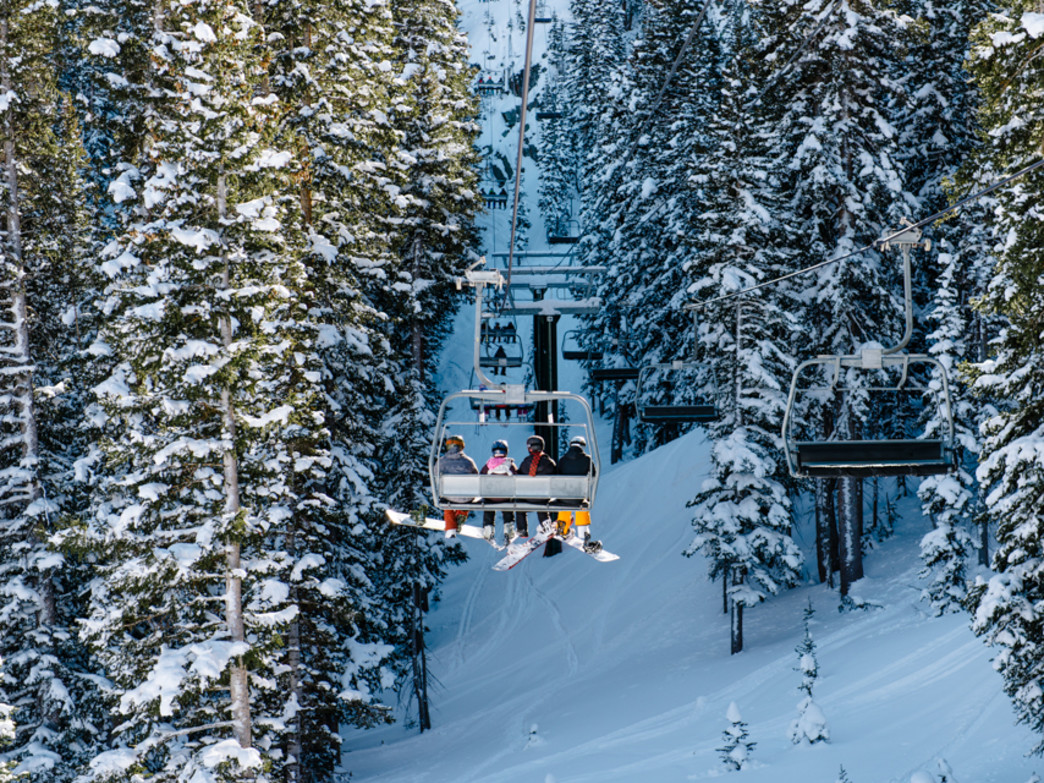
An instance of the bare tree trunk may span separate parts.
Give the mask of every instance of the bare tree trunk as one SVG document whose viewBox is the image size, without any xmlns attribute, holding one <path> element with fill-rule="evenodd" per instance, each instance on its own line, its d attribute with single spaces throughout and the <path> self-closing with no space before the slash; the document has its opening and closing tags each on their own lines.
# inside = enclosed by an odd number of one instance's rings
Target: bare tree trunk
<svg viewBox="0 0 1044 783">
<path fill-rule="evenodd" d="M 837 479 L 827 479 L 816 482 L 815 496 L 817 533 L 817 550 L 820 581 L 827 583 L 830 587 L 834 586 L 834 573 L 840 569 L 840 559 L 838 525 L 838 510 L 836 500 Z"/>
<path fill-rule="evenodd" d="M 848 595 L 851 584 L 863 577 L 859 504 L 858 478 L 846 477 L 839 480 L 839 507 L 840 515 L 838 532 L 840 561 L 840 595 Z"/>
<path fill-rule="evenodd" d="M 10 284 L 11 298 L 11 318 L 14 340 L 10 355 L 11 364 L 20 368 L 20 372 L 8 376 L 14 387 L 13 396 L 16 400 L 22 446 L 21 451 L 22 464 L 28 471 L 28 484 L 25 488 L 26 506 L 42 498 L 42 488 L 38 480 L 39 438 L 34 396 L 33 368 L 30 342 L 26 278 L 27 274 L 20 217 L 22 209 L 15 141 L 16 133 L 12 120 L 12 112 L 8 109 L 3 116 L 3 158 L 4 178 L 7 192 L 6 215 L 6 251 L 14 277 Z M 41 599 L 38 608 L 38 622 L 42 625 L 54 624 L 57 616 L 53 584 L 49 574 L 41 575 L 37 586 Z M 14 91 L 7 56 L 0 56 L 0 90 L 7 95 Z M 10 35 L 9 21 L 6 17 L 0 20 L 0 51 L 7 51 Z M 30 535 L 30 543 L 37 544 L 35 533 Z"/>
<path fill-rule="evenodd" d="M 298 708 L 294 716 L 289 751 L 293 761 L 287 767 L 287 783 L 296 783 L 302 779 L 303 739 L 304 732 L 303 717 L 304 711 L 302 707 L 305 703 L 301 673 L 302 669 L 301 634 L 299 614 L 291 623 L 288 630 L 288 639 L 287 662 L 290 671 L 291 689 L 295 697 Z M 298 589 L 293 587 L 291 600 L 300 607 L 300 597 Z"/>
<path fill-rule="evenodd" d="M 225 513 L 230 519 L 238 516 L 241 511 L 238 460 L 235 449 L 236 431 L 235 413 L 229 387 L 225 386 L 221 391 L 221 406 L 224 434 L 230 443 L 223 456 L 224 480 L 226 499 Z M 233 537 L 226 546 L 226 619 L 231 641 L 246 643 L 242 593 L 241 543 Z M 249 748 L 252 743 L 252 724 L 248 672 L 242 657 L 237 657 L 230 666 L 231 709 L 234 735 L 242 748 Z M 222 219 L 227 211 L 227 189 L 225 176 L 223 172 L 218 177 L 217 191 L 218 213 Z M 220 330 L 224 347 L 229 350 L 233 341 L 231 318 L 227 313 L 220 318 Z M 231 288 L 231 270 L 226 260 L 221 284 L 226 289 Z"/>
<path fill-rule="evenodd" d="M 423 334 L 418 314 L 414 313 L 411 320 L 411 348 L 414 367 L 419 381 L 423 382 L 425 370 L 425 360 L 423 348 Z M 412 277 L 415 285 L 420 276 L 421 270 L 421 260 L 423 253 L 423 240 L 418 234 L 412 244 Z"/>
<path fill-rule="evenodd" d="M 412 633 L 413 654 L 412 659 L 414 692 L 418 703 L 418 720 L 421 733 L 432 728 L 427 685 L 427 672 L 424 633 L 422 588 L 418 583 L 413 584 Z"/>
<path fill-rule="evenodd" d="M 731 654 L 736 654 L 742 651 L 743 647 L 743 604 L 734 599 L 730 601 L 731 608 L 730 621 L 730 648 Z M 737 586 L 742 584 L 744 579 L 743 574 L 737 574 L 733 579 L 733 584 Z"/>
</svg>

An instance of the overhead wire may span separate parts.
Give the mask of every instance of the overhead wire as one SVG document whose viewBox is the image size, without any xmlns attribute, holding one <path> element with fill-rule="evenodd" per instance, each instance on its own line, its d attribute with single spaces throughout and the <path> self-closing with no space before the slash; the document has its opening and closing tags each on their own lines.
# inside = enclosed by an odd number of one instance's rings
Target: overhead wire
<svg viewBox="0 0 1044 783">
<path fill-rule="evenodd" d="M 877 247 L 884 245 L 908 231 L 919 229 L 1000 188 L 1044 166 L 1044 158 L 977 192 L 963 198 L 948 207 L 900 229 L 867 245 L 844 254 L 763 282 L 747 288 L 709 299 L 690 303 L 684 306 L 685 310 L 701 309 L 712 304 L 743 296 L 762 289 L 817 270 L 824 267 L 862 254 Z"/>
</svg>

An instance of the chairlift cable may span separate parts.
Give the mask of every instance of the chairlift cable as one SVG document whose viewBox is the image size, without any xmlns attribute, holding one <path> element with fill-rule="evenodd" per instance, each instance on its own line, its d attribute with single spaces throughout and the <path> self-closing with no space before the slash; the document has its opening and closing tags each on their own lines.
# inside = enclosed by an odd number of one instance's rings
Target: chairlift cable
<svg viewBox="0 0 1044 783">
<path fill-rule="evenodd" d="M 834 0 L 822 15 L 817 26 L 805 39 L 781 69 L 772 74 L 767 83 L 760 93 L 744 109 L 748 111 L 757 105 L 773 85 L 779 77 L 786 73 L 799 56 L 824 27 L 838 0 Z"/>
<path fill-rule="evenodd" d="M 712 304 L 742 296 L 801 275 L 809 273 L 831 264 L 862 254 L 886 243 L 908 231 L 919 229 L 957 210 L 966 204 L 978 199 L 1044 166 L 1044 158 L 1034 163 L 984 189 L 965 197 L 946 208 L 935 213 L 911 225 L 907 225 L 889 235 L 860 248 L 834 258 L 828 259 L 811 266 L 803 268 L 741 290 L 709 299 L 684 305 L 684 309 L 701 309 Z"/>
<path fill-rule="evenodd" d="M 671 68 L 650 108 L 635 126 L 635 130 L 640 130 L 641 125 L 655 117 L 658 112 L 666 94 L 702 24 L 703 20 L 712 0 L 706 0 L 672 64 Z M 626 164 L 637 149 L 643 134 L 638 133 L 634 141 L 617 166 L 615 171 L 622 171 Z M 596 213 L 607 196 L 603 196 L 594 206 L 592 210 Z M 581 240 L 587 232 L 582 231 L 580 235 Z"/>
<path fill-rule="evenodd" d="M 511 280 L 517 228 L 524 147 L 526 116 L 533 48 L 536 7 L 537 0 L 530 0 L 522 84 L 519 120 L 519 136 L 515 175 L 512 216 L 506 281 L 507 285 L 506 296 L 511 297 Z"/>
</svg>

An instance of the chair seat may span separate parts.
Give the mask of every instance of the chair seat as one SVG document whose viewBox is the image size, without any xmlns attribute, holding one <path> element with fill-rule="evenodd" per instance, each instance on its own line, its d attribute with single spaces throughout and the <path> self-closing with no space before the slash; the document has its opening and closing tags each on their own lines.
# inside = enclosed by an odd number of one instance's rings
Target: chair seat
<svg viewBox="0 0 1044 783">
<path fill-rule="evenodd" d="M 639 417 L 643 422 L 664 423 L 704 423 L 716 420 L 718 418 L 715 406 L 707 404 L 693 404 L 689 405 L 647 405 L 642 407 L 639 412 Z"/>
<path fill-rule="evenodd" d="M 941 440 L 920 440 L 808 441 L 795 443 L 796 460 L 799 475 L 815 477 L 856 477 L 909 475 L 920 476 L 944 474 L 954 469 L 952 455 Z"/>
<path fill-rule="evenodd" d="M 637 368 L 598 368 L 591 370 L 591 378 L 595 381 L 614 381 L 637 380 L 640 372 Z"/>
</svg>

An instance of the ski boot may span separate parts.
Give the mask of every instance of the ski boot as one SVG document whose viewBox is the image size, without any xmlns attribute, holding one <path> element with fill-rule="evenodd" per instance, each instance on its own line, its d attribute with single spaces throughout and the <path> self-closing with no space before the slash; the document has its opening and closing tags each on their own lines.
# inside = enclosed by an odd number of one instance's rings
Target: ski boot
<svg viewBox="0 0 1044 783">
<path fill-rule="evenodd" d="M 484 525 L 482 530 L 483 536 L 488 542 L 493 542 L 495 537 L 495 529 L 493 525 Z"/>
<path fill-rule="evenodd" d="M 602 550 L 602 542 L 598 540 L 586 539 L 583 546 L 585 552 L 589 554 L 596 554 Z"/>
<path fill-rule="evenodd" d="M 509 546 L 519 537 L 514 523 L 505 523 L 504 528 L 504 540 L 505 546 Z"/>
</svg>

